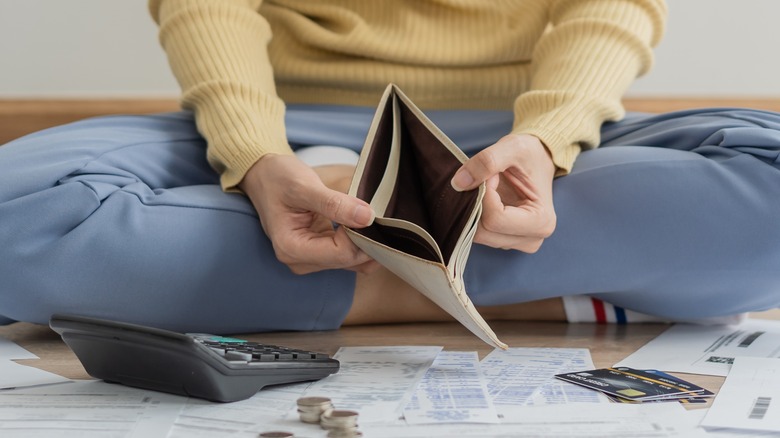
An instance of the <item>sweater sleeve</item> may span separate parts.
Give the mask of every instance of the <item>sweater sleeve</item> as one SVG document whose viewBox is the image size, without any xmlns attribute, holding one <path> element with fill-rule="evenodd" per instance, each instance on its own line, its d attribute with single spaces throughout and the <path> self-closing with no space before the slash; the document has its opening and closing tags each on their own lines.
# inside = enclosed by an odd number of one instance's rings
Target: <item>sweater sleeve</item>
<svg viewBox="0 0 780 438">
<path fill-rule="evenodd" d="M 149 0 L 149 10 L 160 28 L 159 40 L 167 54 L 171 68 L 182 89 L 182 108 L 194 110 L 198 131 L 204 136 L 208 144 L 207 157 L 213 168 L 221 174 L 221 185 L 224 190 L 233 192 L 251 166 L 266 153 L 292 153 L 286 139 L 284 124 L 284 104 L 276 94 L 272 69 L 266 49 L 271 37 L 270 26 L 258 11 L 260 0 Z"/>
<path fill-rule="evenodd" d="M 538 43 L 533 53 L 531 86 L 528 91 L 518 97 L 514 104 L 515 120 L 513 132 L 529 134 L 539 137 L 549 150 L 560 174 L 568 173 L 580 151 L 598 146 L 600 139 L 600 128 L 603 122 L 619 120 L 624 116 L 621 98 L 635 78 L 649 71 L 653 61 L 652 49 L 659 41 L 664 31 L 667 10 L 663 0 L 560 0 L 552 3 L 550 14 L 551 27 Z"/>
</svg>

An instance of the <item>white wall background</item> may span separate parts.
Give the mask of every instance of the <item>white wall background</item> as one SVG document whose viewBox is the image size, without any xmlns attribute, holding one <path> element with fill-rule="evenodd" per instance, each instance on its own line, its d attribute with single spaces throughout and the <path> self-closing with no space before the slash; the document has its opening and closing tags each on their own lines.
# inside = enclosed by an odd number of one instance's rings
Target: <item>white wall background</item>
<svg viewBox="0 0 780 438">
<path fill-rule="evenodd" d="M 178 87 L 169 71 L 165 57 L 157 42 L 156 27 L 147 13 L 146 0 L 0 0 L 0 98 L 41 97 L 170 97 L 178 95 Z M 649 75 L 638 80 L 629 92 L 630 96 L 689 97 L 757 97 L 780 98 L 780 0 L 668 0 L 670 11 L 667 34 L 656 52 L 656 65 Z"/>
</svg>

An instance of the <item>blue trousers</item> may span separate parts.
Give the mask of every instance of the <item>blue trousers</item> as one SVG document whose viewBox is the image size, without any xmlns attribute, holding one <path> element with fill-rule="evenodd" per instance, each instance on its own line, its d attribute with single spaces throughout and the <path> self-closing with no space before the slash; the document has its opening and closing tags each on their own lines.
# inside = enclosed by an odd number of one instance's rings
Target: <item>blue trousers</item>
<svg viewBox="0 0 780 438">
<path fill-rule="evenodd" d="M 277 261 L 252 207 L 243 195 L 222 193 L 217 176 L 205 161 L 205 143 L 195 128 L 191 114 L 185 112 L 145 116 L 115 116 L 90 119 L 32 134 L 0 147 L 0 320 L 46 323 L 51 313 L 64 312 L 118 319 L 182 331 L 232 333 L 280 330 L 337 329 L 351 306 L 355 274 L 345 271 L 328 271 L 298 277 Z M 634 114 L 602 128 L 602 147 L 580 154 L 572 172 L 553 183 L 558 228 L 535 255 L 474 245 L 465 276 L 469 293 L 476 305 L 498 305 L 566 295 L 589 294 L 627 309 L 672 318 L 698 318 L 762 310 L 780 306 L 780 114 L 750 110 L 708 109 L 657 115 Z M 289 106 L 287 116 L 289 141 L 294 148 L 317 143 L 360 149 L 374 111 L 369 108 L 321 106 Z M 495 111 L 432 111 L 429 116 L 470 155 L 491 144 L 511 129 L 512 113 Z"/>
</svg>

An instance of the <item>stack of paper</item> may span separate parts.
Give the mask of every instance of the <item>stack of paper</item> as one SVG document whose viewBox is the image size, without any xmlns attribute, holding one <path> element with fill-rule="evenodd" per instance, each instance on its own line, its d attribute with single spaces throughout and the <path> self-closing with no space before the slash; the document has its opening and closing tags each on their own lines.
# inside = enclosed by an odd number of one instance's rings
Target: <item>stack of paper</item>
<svg viewBox="0 0 780 438">
<path fill-rule="evenodd" d="M 780 432 L 780 358 L 753 357 L 780 355 L 780 322 L 747 320 L 743 325 L 731 327 L 675 326 L 615 367 L 595 370 L 588 349 L 558 348 L 515 348 L 504 351 L 496 350 L 480 361 L 475 352 L 443 351 L 440 346 L 344 347 L 335 356 L 341 363 L 341 371 L 320 381 L 267 388 L 245 401 L 222 404 L 91 381 L 0 391 L 0 435 L 11 437 L 45 436 L 56 429 L 58 436 L 85 438 L 91 436 L 183 438 L 256 437 L 263 432 L 284 431 L 300 436 L 325 438 L 328 433 L 317 425 L 300 422 L 295 400 L 308 395 L 329 397 L 337 408 L 359 411 L 361 432 L 370 437 L 432 437 L 436 436 L 491 437 L 537 436 L 542 437 L 655 437 L 750 436 Z M 689 371 L 729 375 L 708 414 L 687 411 L 680 403 L 649 403 L 681 399 L 694 400 L 713 396 L 712 392 L 670 375 L 665 371 Z M 0 341 L 0 377 L 12 379 L 11 385 L 23 385 L 23 373 L 40 371 L 16 364 L 11 359 L 35 357 L 12 343 Z M 624 402 L 611 404 L 605 394 Z"/>
</svg>

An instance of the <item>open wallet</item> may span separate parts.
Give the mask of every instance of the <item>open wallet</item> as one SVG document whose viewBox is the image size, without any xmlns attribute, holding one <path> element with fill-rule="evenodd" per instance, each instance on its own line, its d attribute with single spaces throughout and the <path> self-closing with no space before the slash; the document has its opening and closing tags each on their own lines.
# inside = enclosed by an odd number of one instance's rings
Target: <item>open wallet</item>
<svg viewBox="0 0 780 438">
<path fill-rule="evenodd" d="M 499 348 L 506 349 L 507 345 L 501 342 L 474 306 L 466 293 L 463 274 L 481 213 L 481 202 L 485 192 L 484 183 L 474 190 L 459 192 L 451 187 L 450 180 L 468 157 L 426 117 L 396 85 L 390 84 L 379 103 L 354 174 L 349 194 L 370 203 L 377 217 L 371 226 L 359 229 L 344 227 L 350 239 L 367 254 L 427 297 L 485 342 Z"/>
</svg>

